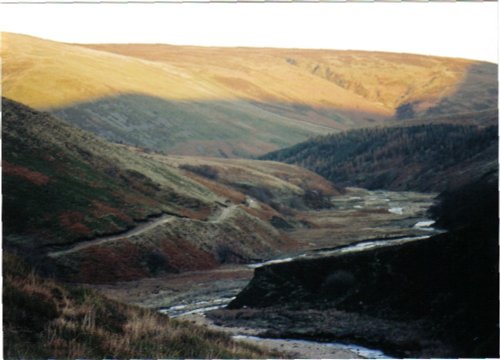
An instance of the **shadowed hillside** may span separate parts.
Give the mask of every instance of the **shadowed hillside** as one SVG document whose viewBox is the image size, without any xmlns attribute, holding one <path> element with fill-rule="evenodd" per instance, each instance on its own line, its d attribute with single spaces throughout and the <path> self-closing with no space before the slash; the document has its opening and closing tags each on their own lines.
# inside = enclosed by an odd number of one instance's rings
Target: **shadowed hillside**
<svg viewBox="0 0 500 360">
<path fill-rule="evenodd" d="M 263 151 L 269 151 L 302 141 L 311 135 L 332 131 L 332 126 L 347 127 L 344 123 L 348 121 L 336 114 L 334 110 L 326 108 L 313 109 L 307 106 L 298 104 L 270 103 L 236 100 L 232 101 L 224 100 L 166 100 L 158 97 L 138 94 L 125 94 L 50 110 L 59 118 L 64 119 L 77 126 L 114 142 L 129 144 L 174 154 L 191 155 L 208 155 L 220 157 L 247 157 Z M 303 120 L 310 115 L 309 122 Z"/>
<path fill-rule="evenodd" d="M 4 33 L 2 40 L 3 76 L 2 82 L 4 94 L 8 97 L 39 109 L 48 110 L 65 120 L 113 141 L 171 153 L 231 157 L 258 155 L 306 140 L 309 136 L 380 124 L 390 120 L 483 110 L 497 107 L 496 65 L 469 60 L 374 52 L 243 48 L 211 48 L 158 45 L 88 45 L 64 44 L 21 35 Z"/>
<path fill-rule="evenodd" d="M 333 135 L 319 137 L 292 147 L 265 155 L 262 159 L 280 161 L 299 165 L 309 169 L 343 186 L 358 186 L 373 189 L 440 191 L 459 185 L 476 178 L 481 174 L 498 166 L 498 128 L 496 124 L 497 112 L 487 114 L 484 126 L 467 125 L 437 124 L 408 125 L 403 127 L 391 127 L 371 129 L 354 130 Z"/>
<path fill-rule="evenodd" d="M 4 229 L 9 241 L 9 235 L 19 234 L 11 241 L 22 246 L 26 242 L 31 248 L 49 244 L 66 243 L 124 230 L 139 222 L 163 213 L 200 218 L 206 217 L 210 210 L 211 203 L 219 199 L 216 195 L 197 183 L 184 178 L 179 172 L 166 166 L 160 167 L 123 147 L 109 144 L 88 133 L 75 129 L 45 113 L 38 112 L 3 97 L 2 102 L 3 163 Z"/>
<path fill-rule="evenodd" d="M 246 160 L 221 160 L 205 158 L 169 157 L 107 142 L 91 134 L 72 127 L 46 113 L 38 112 L 4 97 L 3 102 L 3 209 L 4 247 L 17 252 L 37 263 L 46 271 L 70 280 L 96 283 L 135 279 L 182 271 L 212 268 L 225 263 L 242 263 L 275 255 L 282 249 L 293 247 L 295 242 L 273 225 L 289 225 L 285 219 L 296 210 L 317 209 L 332 206 L 326 199 L 339 191 L 325 179 L 304 169 L 284 164 Z"/>
</svg>

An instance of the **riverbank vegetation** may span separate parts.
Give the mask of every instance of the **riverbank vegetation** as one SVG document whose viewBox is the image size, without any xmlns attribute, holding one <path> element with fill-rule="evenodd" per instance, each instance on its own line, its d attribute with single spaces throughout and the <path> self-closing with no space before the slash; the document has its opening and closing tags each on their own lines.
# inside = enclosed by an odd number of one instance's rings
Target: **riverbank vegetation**
<svg viewBox="0 0 500 360">
<path fill-rule="evenodd" d="M 3 296 L 4 316 L 3 322 L 4 338 L 4 358 L 249 358 L 282 357 L 277 353 L 268 353 L 248 344 L 232 341 L 228 335 L 212 331 L 183 322 L 174 320 L 153 310 L 127 305 L 110 300 L 86 288 L 63 285 L 54 280 L 39 277 L 22 259 L 3 251 Z"/>
</svg>

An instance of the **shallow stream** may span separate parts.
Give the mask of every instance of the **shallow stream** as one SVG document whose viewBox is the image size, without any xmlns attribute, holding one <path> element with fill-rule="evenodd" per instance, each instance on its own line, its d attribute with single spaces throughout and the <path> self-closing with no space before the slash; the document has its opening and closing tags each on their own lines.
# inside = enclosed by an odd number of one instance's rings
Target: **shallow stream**
<svg viewBox="0 0 500 360">
<path fill-rule="evenodd" d="M 399 245 L 409 242 L 430 239 L 431 235 L 413 236 L 388 239 L 381 239 L 361 241 L 351 245 L 328 249 L 319 249 L 308 251 L 297 256 L 271 260 L 264 262 L 246 265 L 247 267 L 254 268 L 302 259 L 310 259 L 330 256 L 352 252 L 365 251 L 376 248 Z M 283 342 L 292 347 L 306 346 L 310 347 L 312 346 L 319 349 L 324 348 L 324 352 L 342 350 L 357 354 L 360 358 L 381 359 L 386 359 L 390 358 L 380 350 L 370 349 L 354 344 L 344 344 L 336 342 L 326 343 L 306 340 L 261 338 L 242 334 L 232 336 L 235 340 L 250 340 L 255 343 L 265 340 L 268 344 L 270 343 L 283 344 Z M 173 318 L 181 318 L 188 315 L 197 314 L 205 315 L 206 312 L 226 307 L 235 297 L 225 296 L 208 301 L 206 300 L 183 304 L 161 309 L 159 311 L 168 315 Z M 434 233 L 439 231 L 429 227 L 434 222 L 430 220 L 423 220 L 415 224 L 415 227 L 427 230 Z"/>
<path fill-rule="evenodd" d="M 425 211 L 430 204 L 428 195 L 379 191 L 369 191 L 353 189 L 350 195 L 335 198 L 336 212 L 340 214 L 344 213 L 350 218 L 358 211 L 380 211 L 390 215 L 393 223 L 387 223 L 389 227 L 399 223 L 402 229 L 407 229 L 406 233 L 402 232 L 400 236 L 382 232 L 379 238 L 367 238 L 350 244 L 330 247 L 314 248 L 292 256 L 290 255 L 236 267 L 248 270 L 269 265 L 283 263 L 303 259 L 314 259 L 353 252 L 366 251 L 377 248 L 400 245 L 405 243 L 424 240 L 441 231 L 431 227 L 435 222 L 425 218 Z M 333 357 L 338 357 L 342 354 L 353 357 L 381 359 L 390 358 L 378 350 L 370 349 L 353 344 L 344 344 L 335 342 L 327 343 L 306 340 L 261 338 L 254 336 L 260 331 L 254 328 L 252 333 L 241 329 L 232 329 L 231 333 L 236 340 L 249 341 L 255 344 L 265 344 L 284 349 L 301 349 L 307 353 L 307 349 L 318 350 L 311 353 L 323 358 L 329 354 Z M 236 287 L 210 287 L 209 297 L 206 291 L 195 296 L 185 297 L 180 301 L 160 308 L 159 311 L 168 315 L 173 318 L 180 318 L 191 319 L 195 316 L 207 320 L 204 314 L 209 311 L 226 307 L 243 288 L 247 282 L 242 282 Z M 371 235 L 366 230 L 366 223 L 363 234 Z M 359 221 L 359 216 L 351 218 Z"/>
<path fill-rule="evenodd" d="M 300 345 L 313 346 L 316 348 L 331 348 L 337 350 L 344 350 L 355 353 L 361 358 L 376 359 L 392 359 L 381 351 L 370 349 L 360 346 L 352 344 L 346 344 L 335 342 L 321 342 L 305 340 L 291 339 L 274 339 L 265 338 L 266 341 L 286 342 L 292 345 Z M 263 340 L 263 338 L 252 336 L 239 335 L 235 335 L 232 339 L 239 340 L 251 340 L 256 341 Z"/>
</svg>

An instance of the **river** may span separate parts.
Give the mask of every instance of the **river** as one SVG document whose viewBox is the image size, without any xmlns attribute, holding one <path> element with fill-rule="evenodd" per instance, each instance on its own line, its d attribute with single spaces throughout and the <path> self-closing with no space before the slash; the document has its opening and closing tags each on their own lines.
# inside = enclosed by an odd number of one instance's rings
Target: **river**
<svg viewBox="0 0 500 360">
<path fill-rule="evenodd" d="M 363 251 L 383 247 L 394 246 L 410 242 L 428 239 L 431 235 L 402 237 L 387 239 L 371 239 L 357 242 L 347 246 L 340 246 L 335 248 L 310 250 L 296 256 L 274 259 L 262 262 L 248 264 L 243 266 L 253 269 L 264 266 L 294 261 L 304 259 L 314 259 L 353 252 Z M 167 307 L 161 308 L 159 311 L 168 315 L 173 318 L 177 318 L 187 315 L 198 313 L 204 313 L 208 311 L 223 308 L 233 300 L 234 296 L 229 296 L 225 288 L 220 295 L 220 297 L 216 297 L 210 300 L 205 300 L 190 302 L 185 302 Z M 429 220 L 421 223 L 430 224 Z M 439 231 L 432 228 L 434 233 Z"/>
<path fill-rule="evenodd" d="M 258 344 L 264 342 L 269 346 L 273 346 L 276 348 L 292 349 L 300 352 L 299 349 L 310 349 L 304 354 L 310 354 L 316 351 L 324 355 L 330 354 L 341 358 L 343 353 L 352 355 L 344 355 L 350 357 L 355 354 L 362 358 L 385 359 L 390 358 L 381 351 L 374 349 L 370 349 L 354 344 L 344 344 L 336 342 L 327 343 L 307 340 L 263 338 L 245 333 L 240 333 L 242 329 L 235 329 L 231 332 L 233 338 L 237 340 L 248 341 Z M 370 239 L 357 242 L 347 246 L 340 246 L 335 248 L 310 250 L 296 256 L 273 259 L 268 261 L 244 265 L 245 266 L 253 269 L 264 266 L 294 261 L 302 259 L 309 259 L 325 257 L 354 252 L 365 251 L 382 247 L 394 246 L 410 242 L 428 239 L 432 235 L 422 235 L 418 236 L 399 237 L 388 239 Z M 167 314 L 172 318 L 180 318 L 191 319 L 193 314 L 199 315 L 203 317 L 206 312 L 226 307 L 234 298 L 234 296 L 229 296 L 225 293 L 220 297 L 214 298 L 210 300 L 196 301 L 191 303 L 185 303 L 160 309 L 161 313 Z M 435 233 L 440 231 L 429 227 L 435 222 L 430 220 L 421 220 L 413 226 Z"/>
<path fill-rule="evenodd" d="M 284 339 L 267 339 L 256 337 L 259 333 L 259 329 L 219 327 L 204 315 L 208 312 L 225 307 L 250 281 L 256 268 L 268 265 L 293 261 L 300 259 L 310 259 L 358 251 L 366 251 L 378 247 L 393 246 L 414 241 L 423 241 L 439 231 L 433 228 L 433 221 L 426 218 L 426 212 L 433 201 L 435 194 L 425 194 L 410 192 L 370 191 L 362 189 L 350 188 L 346 194 L 332 198 L 335 208 L 330 210 L 310 211 L 297 214 L 304 222 L 312 226 L 295 228 L 287 234 L 298 242 L 299 248 L 277 258 L 267 259 L 249 264 L 228 264 L 212 270 L 196 271 L 178 274 L 167 274 L 163 277 L 146 279 L 111 285 L 100 285 L 95 287 L 110 297 L 145 307 L 155 308 L 173 318 L 185 320 L 226 332 L 240 341 L 248 341 L 260 345 L 267 345 L 280 351 L 286 351 L 300 358 L 388 358 L 383 353 L 375 349 L 366 349 L 354 344 L 322 343 L 311 341 Z M 165 217 L 162 221 L 172 221 Z"/>
</svg>

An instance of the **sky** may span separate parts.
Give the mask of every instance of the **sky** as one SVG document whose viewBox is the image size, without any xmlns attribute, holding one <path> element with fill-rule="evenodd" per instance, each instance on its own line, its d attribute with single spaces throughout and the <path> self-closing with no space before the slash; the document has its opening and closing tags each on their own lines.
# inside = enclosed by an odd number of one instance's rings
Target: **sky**
<svg viewBox="0 0 500 360">
<path fill-rule="evenodd" d="M 25 4 L 0 4 L 0 30 L 26 34 L 59 41 L 82 43 L 161 43 L 181 45 L 275 47 L 370 50 L 412 53 L 465 58 L 498 62 L 498 2 L 447 2 L 443 3 L 415 2 L 371 3 L 333 3 L 189 4 Z"/>
</svg>

